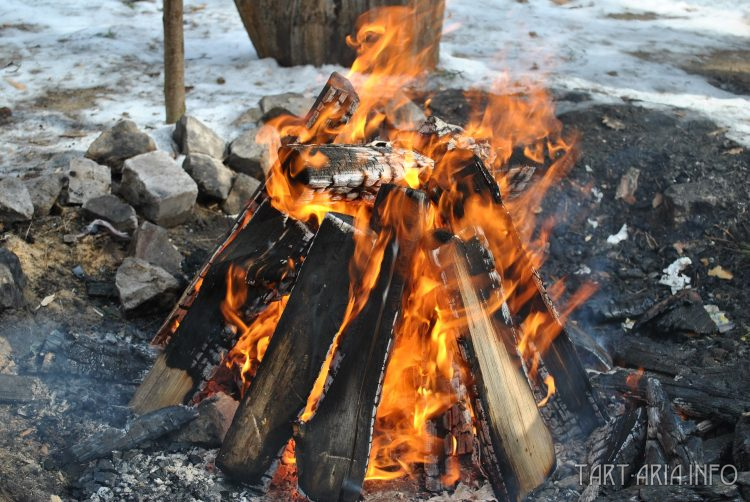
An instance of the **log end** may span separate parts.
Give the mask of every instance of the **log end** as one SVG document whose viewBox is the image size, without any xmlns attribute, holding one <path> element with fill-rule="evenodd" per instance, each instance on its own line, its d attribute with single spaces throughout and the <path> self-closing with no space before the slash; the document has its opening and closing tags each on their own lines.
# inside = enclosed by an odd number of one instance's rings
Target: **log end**
<svg viewBox="0 0 750 502">
<path fill-rule="evenodd" d="M 165 354 L 161 354 L 157 359 L 143 382 L 136 391 L 130 403 L 130 407 L 136 412 L 141 414 L 156 410 L 164 407 L 183 403 L 194 386 L 194 381 L 185 370 L 167 367 Z"/>
</svg>

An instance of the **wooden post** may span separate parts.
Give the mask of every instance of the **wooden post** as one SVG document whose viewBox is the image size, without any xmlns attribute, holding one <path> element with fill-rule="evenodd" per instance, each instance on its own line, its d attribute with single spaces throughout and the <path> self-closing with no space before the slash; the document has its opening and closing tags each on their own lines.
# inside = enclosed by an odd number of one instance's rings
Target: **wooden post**
<svg viewBox="0 0 750 502">
<path fill-rule="evenodd" d="M 184 54 L 183 13 L 183 0 L 164 0 L 163 7 L 164 53 L 164 89 L 166 113 L 166 120 L 168 124 L 176 123 L 185 113 Z"/>
</svg>

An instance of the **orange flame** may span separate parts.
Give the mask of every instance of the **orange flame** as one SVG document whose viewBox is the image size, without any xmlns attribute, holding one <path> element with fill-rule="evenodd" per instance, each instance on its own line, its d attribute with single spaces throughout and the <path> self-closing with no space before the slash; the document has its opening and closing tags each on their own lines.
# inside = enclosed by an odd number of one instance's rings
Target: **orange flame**
<svg viewBox="0 0 750 502">
<path fill-rule="evenodd" d="M 506 302 L 512 313 L 531 311 L 518 327 L 518 349 L 531 375 L 535 376 L 542 356 L 562 330 L 561 322 L 594 291 L 589 285 L 572 295 L 559 320 L 545 309 L 524 309 L 538 292 L 534 269 L 542 266 L 553 221 L 536 222 L 545 193 L 568 173 L 576 161 L 575 138 L 563 137 L 561 123 L 557 120 L 550 94 L 537 85 L 529 84 L 525 93 L 510 93 L 516 84 L 506 80 L 496 82 L 490 95 L 471 91 L 465 95 L 472 109 L 469 123 L 461 133 L 425 136 L 416 131 L 418 125 L 405 111 L 414 106 L 404 89 L 415 84 L 430 66 L 428 50 L 413 55 L 411 49 L 420 17 L 420 0 L 411 6 L 376 8 L 359 19 L 357 35 L 346 40 L 359 54 L 348 76 L 358 91 L 360 105 L 347 124 L 331 124 L 323 117 L 309 130 L 301 117 L 279 116 L 262 127 L 256 139 L 268 147 L 273 165 L 265 188 L 275 208 L 302 221 L 320 222 L 329 210 L 354 216 L 357 229 L 354 256 L 348 267 L 351 281 L 347 310 L 300 418 L 309 421 L 324 391 L 340 336 L 363 307 L 379 273 L 388 236 L 383 232 L 374 239 L 368 227 L 372 211 L 370 202 L 334 200 L 330 193 L 303 193 L 286 176 L 301 166 L 278 157 L 279 147 L 290 139 L 307 145 L 334 138 L 334 143 L 361 144 L 377 138 L 391 141 L 394 145 L 435 159 L 434 169 L 421 171 L 407 167 L 401 185 L 428 191 L 435 185 L 443 189 L 427 220 L 428 231 L 446 227 L 458 233 L 471 226 L 483 229 L 503 283 L 503 295 L 491 300 L 488 310 L 497 312 Z M 429 461 L 436 443 L 429 425 L 462 399 L 451 382 L 471 380 L 459 352 L 457 342 L 467 321 L 449 309 L 439 271 L 432 264 L 424 241 L 416 252 L 377 411 L 367 475 L 367 480 L 381 480 L 416 475 L 419 464 Z M 243 333 L 242 342 L 230 354 L 229 363 L 241 368 L 245 384 L 254 374 L 286 299 L 263 312 L 250 326 L 244 324 L 239 313 L 245 300 L 236 270 L 230 269 L 226 299 L 221 308 L 226 320 Z M 488 198 L 461 189 L 456 183 L 460 173 L 475 154 L 480 156 L 504 195 L 512 192 L 512 180 L 506 175 L 511 167 L 521 164 L 540 167 L 528 190 L 505 203 L 512 220 L 501 206 Z M 442 481 L 448 485 L 460 478 L 460 461 L 453 455 Z M 395 203 L 385 212 L 399 234 L 398 221 L 405 219 Z M 555 379 L 545 377 L 547 396 L 538 404 L 543 407 L 555 393 Z M 313 155 L 303 159 L 307 166 L 320 166 L 327 159 Z"/>
<path fill-rule="evenodd" d="M 241 333 L 238 342 L 226 356 L 223 363 L 230 369 L 239 368 L 238 373 L 242 381 L 241 394 L 248 388 L 267 349 L 270 339 L 281 316 L 288 300 L 288 295 L 284 295 L 277 301 L 273 302 L 267 307 L 249 325 L 244 319 L 242 310 L 247 299 L 246 268 L 231 264 L 227 273 L 227 294 L 220 307 L 221 312 L 227 324 L 237 332 Z"/>
</svg>

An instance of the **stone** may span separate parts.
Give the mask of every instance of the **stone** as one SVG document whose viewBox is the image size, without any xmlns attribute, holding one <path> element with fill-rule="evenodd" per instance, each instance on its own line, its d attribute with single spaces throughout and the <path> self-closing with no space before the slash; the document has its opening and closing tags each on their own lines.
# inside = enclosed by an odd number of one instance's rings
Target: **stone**
<svg viewBox="0 0 750 502">
<path fill-rule="evenodd" d="M 243 133 L 232 142 L 229 147 L 229 153 L 226 163 L 235 171 L 249 175 L 257 179 L 264 179 L 271 167 L 270 161 L 270 157 L 267 146 L 256 142 L 257 128 L 253 128 Z"/>
<path fill-rule="evenodd" d="M 232 125 L 237 127 L 252 126 L 256 126 L 261 120 L 263 113 L 259 107 L 251 107 L 238 116 L 232 123 Z"/>
<path fill-rule="evenodd" d="M 151 312 L 166 309 L 173 305 L 177 297 L 179 286 L 179 282 L 164 269 L 151 264 L 141 259 L 127 256 L 116 272 L 115 283 L 121 303 L 127 313 L 133 313 L 137 311 L 141 313 Z"/>
<path fill-rule="evenodd" d="M 7 177 L 0 180 L 0 222 L 7 223 L 12 223 L 32 220 L 34 213 L 34 208 L 31 197 L 25 185 L 19 178 L 13 177 Z"/>
<path fill-rule="evenodd" d="M 82 207 L 84 214 L 93 219 L 102 219 L 108 221 L 117 229 L 124 232 L 131 233 L 135 231 L 138 225 L 138 221 L 135 209 L 130 205 L 124 202 L 112 193 L 87 200 Z"/>
<path fill-rule="evenodd" d="M 263 115 L 262 119 L 264 122 L 283 114 L 289 114 L 301 117 L 304 117 L 312 107 L 315 99 L 311 97 L 305 97 L 303 94 L 289 92 L 280 94 L 265 96 L 258 102 Z"/>
<path fill-rule="evenodd" d="M 130 120 L 120 120 L 110 129 L 100 134 L 89 147 L 85 155 L 88 158 L 111 167 L 114 172 L 120 172 L 125 160 L 141 154 L 157 150 L 153 139 L 147 134 L 139 130 L 136 124 Z"/>
<path fill-rule="evenodd" d="M 0 248 L 0 312 L 9 309 L 20 308 L 25 305 L 23 290 L 26 284 L 26 279 L 21 266 L 20 261 L 14 253 L 4 248 Z"/>
<path fill-rule="evenodd" d="M 235 174 L 216 158 L 201 154 L 192 154 L 187 156 L 183 164 L 183 168 L 191 176 L 198 186 L 200 194 L 213 199 L 225 200 L 230 192 Z"/>
<path fill-rule="evenodd" d="M 173 439 L 177 442 L 192 444 L 206 448 L 217 448 L 221 446 L 232 421 L 239 404 L 235 399 L 222 392 L 203 400 L 197 407 L 198 417 L 177 432 Z"/>
<path fill-rule="evenodd" d="M 679 223 L 685 221 L 695 215 L 710 211 L 719 204 L 720 189 L 715 184 L 708 181 L 695 182 L 675 184 L 668 187 L 664 194 L 666 200 L 671 210 L 675 222 Z"/>
<path fill-rule="evenodd" d="M 101 165 L 89 159 L 83 158 L 71 159 L 65 175 L 65 186 L 62 193 L 62 198 L 65 203 L 69 205 L 81 205 L 91 198 L 111 193 L 111 171 L 107 166 Z"/>
<path fill-rule="evenodd" d="M 173 134 L 173 138 L 178 145 L 181 153 L 188 155 L 197 153 L 207 155 L 219 159 L 223 159 L 225 151 L 225 141 L 206 125 L 194 117 L 184 115 L 177 123 Z"/>
<path fill-rule="evenodd" d="M 49 214 L 53 206 L 57 202 L 63 188 L 64 182 L 63 176 L 56 174 L 51 174 L 23 180 L 30 195 L 32 203 L 34 207 L 34 216 L 45 216 Z"/>
<path fill-rule="evenodd" d="M 224 212 L 230 215 L 236 215 L 243 209 L 248 201 L 254 196 L 261 184 L 261 182 L 254 178 L 245 174 L 238 173 L 235 178 L 231 191 L 221 207 Z"/>
<path fill-rule="evenodd" d="M 157 224 L 168 227 L 177 225 L 186 221 L 190 216 L 198 194 L 198 187 L 191 177 L 165 152 L 156 151 L 136 156 L 125 161 L 120 189 L 120 195 L 141 211 L 146 218 Z"/>
<path fill-rule="evenodd" d="M 144 221 L 136 231 L 131 241 L 129 252 L 132 256 L 141 259 L 164 269 L 172 275 L 178 278 L 182 273 L 181 266 L 183 259 L 182 255 L 169 240 L 167 230 L 148 221 Z"/>
</svg>

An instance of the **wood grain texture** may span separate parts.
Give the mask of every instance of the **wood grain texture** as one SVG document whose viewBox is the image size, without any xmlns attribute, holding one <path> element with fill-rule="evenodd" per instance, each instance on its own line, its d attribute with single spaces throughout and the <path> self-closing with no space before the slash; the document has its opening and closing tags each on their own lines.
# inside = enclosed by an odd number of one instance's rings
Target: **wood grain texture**
<svg viewBox="0 0 750 502">
<path fill-rule="evenodd" d="M 243 398 L 217 459 L 217 464 L 226 473 L 249 484 L 264 485 L 271 479 L 264 475 L 271 469 L 281 450 L 292 436 L 294 423 L 304 406 L 335 335 L 342 321 L 348 301 L 349 274 L 340 272 L 342 266 L 350 261 L 354 251 L 354 230 L 351 217 L 329 213 L 324 219 L 301 269 L 287 305 L 250 387 Z"/>
<path fill-rule="evenodd" d="M 354 50 L 346 44 L 346 37 L 355 34 L 357 19 L 372 8 L 395 5 L 410 5 L 414 0 L 298 0 L 234 0 L 241 18 L 259 57 L 273 57 L 283 66 L 311 64 L 317 66 L 329 63 L 350 66 L 355 56 Z M 417 34 L 410 52 L 416 55 L 427 50 L 433 67 L 437 64 L 439 45 L 434 41 L 439 39 L 442 28 L 444 9 L 444 0 L 425 1 L 417 0 L 418 5 L 413 14 L 405 20 Z"/>
</svg>

